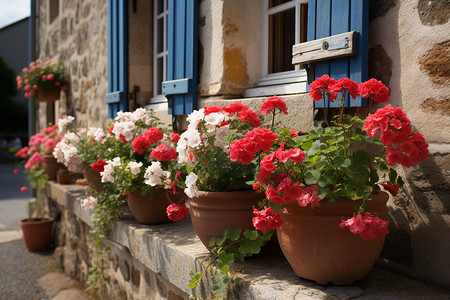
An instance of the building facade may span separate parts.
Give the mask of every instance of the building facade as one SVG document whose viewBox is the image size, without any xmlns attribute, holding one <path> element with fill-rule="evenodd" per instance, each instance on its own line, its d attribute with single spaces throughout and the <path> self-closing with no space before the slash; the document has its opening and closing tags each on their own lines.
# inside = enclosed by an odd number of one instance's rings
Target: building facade
<svg viewBox="0 0 450 300">
<path fill-rule="evenodd" d="M 198 1 L 148 0 L 78 0 L 72 1 L 45 0 L 32 2 L 36 7 L 36 58 L 63 59 L 69 74 L 71 87 L 56 104 L 38 103 L 38 123 L 41 128 L 62 114 L 74 115 L 79 126 L 103 126 L 119 110 L 133 110 L 138 107 L 153 108 L 164 122 L 180 130 L 186 127 L 185 116 L 194 109 L 209 105 L 221 105 L 239 101 L 257 110 L 264 97 L 275 95 L 282 97 L 288 105 L 289 114 L 283 121 L 284 125 L 305 133 L 312 127 L 314 119 L 320 116 L 320 107 L 315 107 L 307 92 L 308 66 L 292 64 L 292 45 L 354 30 L 359 32 L 359 41 L 362 46 L 354 56 L 314 63 L 315 77 L 328 72 L 338 78 L 351 74 L 359 82 L 374 77 L 387 85 L 391 92 L 390 104 L 406 111 L 416 131 L 424 134 L 430 150 L 429 159 L 409 169 L 398 167 L 406 182 L 404 191 L 389 201 L 391 222 L 380 262 L 389 268 L 424 281 L 448 287 L 450 283 L 450 244 L 448 239 L 450 231 L 450 172 L 450 136 L 447 129 L 450 124 L 449 96 L 450 92 L 449 55 L 450 7 L 443 1 L 406 0 L 402 1 L 270 0 L 204 0 Z M 342 71 L 338 65 L 351 66 L 360 58 L 358 71 Z M 363 102 L 360 111 L 367 111 Z"/>
</svg>

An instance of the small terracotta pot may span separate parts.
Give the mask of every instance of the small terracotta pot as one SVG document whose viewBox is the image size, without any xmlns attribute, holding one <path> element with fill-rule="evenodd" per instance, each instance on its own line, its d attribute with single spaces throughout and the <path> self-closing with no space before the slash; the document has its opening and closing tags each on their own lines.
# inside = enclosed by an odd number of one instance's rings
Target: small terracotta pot
<svg viewBox="0 0 450 300">
<path fill-rule="evenodd" d="M 381 252 L 385 237 L 377 237 L 371 240 L 364 240 L 358 235 L 353 234 L 346 228 L 340 228 L 339 224 L 344 220 L 352 217 L 355 205 L 362 202 L 344 198 L 340 198 L 334 203 L 329 203 L 323 199 L 313 210 L 309 207 L 300 207 L 296 202 L 287 205 L 279 212 L 283 224 L 277 230 L 277 235 L 280 246 L 286 258 L 296 274 L 300 277 L 315 281 L 320 284 L 332 283 L 338 285 L 347 285 L 352 284 L 356 281 L 364 278 L 370 270 Z M 387 205 L 388 195 L 384 191 L 372 195 L 372 200 L 366 202 L 369 212 L 376 213 L 378 217 L 385 219 L 387 215 Z"/>
<path fill-rule="evenodd" d="M 103 189 L 103 185 L 101 181 L 101 177 L 100 172 L 97 171 L 92 169 L 87 163 L 83 163 L 82 166 L 82 172 L 88 183 L 89 187 L 97 192 L 101 192 Z"/>
<path fill-rule="evenodd" d="M 154 191 L 152 196 L 144 195 L 141 194 L 141 190 L 138 189 L 128 194 L 128 205 L 133 215 L 139 223 L 146 224 L 159 224 L 171 222 L 166 213 L 167 206 L 171 204 L 168 198 L 167 191 L 163 189 L 161 189 Z"/>
<path fill-rule="evenodd" d="M 60 99 L 60 90 L 46 90 L 40 89 L 36 91 L 36 99 L 41 102 L 52 102 L 56 101 Z"/>
<path fill-rule="evenodd" d="M 59 169 L 63 169 L 65 168 L 64 164 L 58 163 L 56 159 L 53 155 L 44 155 L 43 157 L 44 159 L 43 166 L 50 181 L 51 180 L 56 180 L 56 176 L 57 172 Z"/>
<path fill-rule="evenodd" d="M 24 219 L 20 220 L 19 224 L 22 229 L 24 242 L 27 249 L 32 252 L 38 252 L 49 251 L 52 239 L 52 226 L 54 221 L 53 218 L 42 218 L 40 219 Z"/>
<path fill-rule="evenodd" d="M 70 184 L 71 182 L 71 175 L 70 173 L 66 173 L 58 174 L 57 172 L 56 177 L 57 177 L 56 179 L 58 184 Z"/>
<path fill-rule="evenodd" d="M 257 206 L 258 202 L 264 199 L 265 195 L 251 190 L 249 191 L 217 192 L 207 192 L 199 191 L 199 197 L 195 198 L 189 199 L 190 211 L 191 218 L 195 232 L 208 250 L 211 250 L 209 243 L 212 237 L 222 237 L 224 230 L 229 229 L 241 228 L 243 232 L 247 229 L 254 229 L 252 220 L 253 216 L 253 206 Z"/>
</svg>

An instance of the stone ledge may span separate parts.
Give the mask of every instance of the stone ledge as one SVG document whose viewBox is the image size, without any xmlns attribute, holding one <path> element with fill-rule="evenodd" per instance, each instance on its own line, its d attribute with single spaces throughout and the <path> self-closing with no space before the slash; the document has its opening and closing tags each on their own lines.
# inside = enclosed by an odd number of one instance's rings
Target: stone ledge
<svg viewBox="0 0 450 300">
<path fill-rule="evenodd" d="M 298 278 L 292 270 L 275 242 L 270 242 L 259 255 L 247 259 L 245 264 L 235 266 L 237 270 L 242 270 L 246 273 L 240 275 L 240 284 L 234 287 L 231 298 L 240 299 L 268 300 L 285 299 L 450 299 L 450 292 L 374 267 L 365 279 L 352 286 L 324 286 L 318 285 L 311 281 Z M 129 213 L 125 213 L 123 218 L 113 223 L 109 243 L 122 251 L 130 252 L 132 256 L 152 271 L 159 274 L 180 289 L 188 294 L 193 292 L 186 286 L 190 280 L 189 272 L 194 269 L 198 269 L 203 260 L 208 256 L 208 252 L 196 235 L 189 218 L 180 222 L 148 226 L 137 223 Z M 81 201 L 85 196 L 86 188 L 72 185 L 60 185 L 50 181 L 47 191 L 49 198 L 70 211 L 89 225 L 91 212 L 81 207 Z M 206 288 L 203 284 L 195 291 L 199 297 L 208 297 L 205 293 Z"/>
</svg>

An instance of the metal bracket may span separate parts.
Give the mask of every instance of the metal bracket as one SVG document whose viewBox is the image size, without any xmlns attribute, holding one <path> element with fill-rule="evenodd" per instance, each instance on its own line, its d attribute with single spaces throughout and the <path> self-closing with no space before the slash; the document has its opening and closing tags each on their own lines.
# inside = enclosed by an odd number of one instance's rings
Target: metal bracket
<svg viewBox="0 0 450 300">
<path fill-rule="evenodd" d="M 348 36 L 343 38 L 331 41 L 326 42 L 328 41 L 323 42 L 323 44 L 322 48 L 325 50 L 331 51 L 332 50 L 345 49 L 349 47 L 349 40 Z"/>
</svg>

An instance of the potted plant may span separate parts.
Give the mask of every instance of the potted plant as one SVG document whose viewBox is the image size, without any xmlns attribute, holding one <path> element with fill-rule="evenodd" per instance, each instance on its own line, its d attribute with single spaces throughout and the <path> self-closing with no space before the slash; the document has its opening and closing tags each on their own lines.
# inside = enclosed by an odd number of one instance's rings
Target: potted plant
<svg viewBox="0 0 450 300">
<path fill-rule="evenodd" d="M 72 174 L 71 173 L 67 168 L 62 168 L 64 169 L 59 169 L 57 172 L 57 183 L 60 184 L 70 184 L 71 182 L 71 178 Z"/>
<path fill-rule="evenodd" d="M 235 103 L 228 106 L 219 107 L 209 106 L 193 112 L 187 118 L 189 124 L 187 130 L 181 134 L 177 145 L 178 161 L 186 164 L 189 171 L 185 181 L 185 192 L 189 199 L 191 218 L 195 231 L 205 247 L 211 250 L 210 239 L 217 237 L 221 237 L 227 228 L 240 228 L 244 230 L 252 228 L 251 220 L 253 209 L 264 197 L 263 193 L 254 192 L 248 182 L 254 179 L 257 166 L 256 161 L 245 165 L 231 160 L 228 151 L 230 142 L 241 137 L 252 129 L 261 125 L 260 117 L 247 106 L 240 103 Z M 278 137 L 274 134 L 266 137 L 273 141 Z"/>
<path fill-rule="evenodd" d="M 134 216 L 140 223 L 149 224 L 156 224 L 171 221 L 169 220 L 179 221 L 189 212 L 184 203 L 171 203 L 166 188 L 173 186 L 172 174 L 177 173 L 173 167 L 176 163 L 177 153 L 166 129 L 161 127 L 158 119 L 154 116 L 152 111 L 147 111 L 143 109 L 138 109 L 131 113 L 119 113 L 109 131 L 110 135 L 108 144 L 110 148 L 109 154 L 113 157 L 106 161 L 98 161 L 103 169 L 101 173 L 102 181 L 113 183 L 128 199 L 128 204 Z"/>
<path fill-rule="evenodd" d="M 25 67 L 17 77 L 16 79 L 17 83 L 17 89 L 23 90 L 25 98 L 34 97 L 41 101 L 47 102 L 59 100 L 61 90 L 66 91 L 68 90 L 68 78 L 62 60 L 57 63 L 52 62 L 48 58 L 42 66 L 40 59 L 37 60 L 30 63 L 29 67 Z"/>
<path fill-rule="evenodd" d="M 380 190 L 380 186 L 395 196 L 403 181 L 393 167 L 397 164 L 409 167 L 428 157 L 428 146 L 422 134 L 412 132 L 410 121 L 403 110 L 388 105 L 369 115 L 366 120 L 345 114 L 344 102 L 347 94 L 354 99 L 358 95 L 369 98 L 369 107 L 374 103 L 383 103 L 389 100 L 389 90 L 379 81 L 372 79 L 359 85 L 347 78 L 335 80 L 325 75 L 312 83 L 310 94 L 316 101 L 327 99 L 333 102 L 340 97 L 338 113 L 328 122 L 318 123 L 308 134 L 290 139 L 264 155 L 261 160 L 255 188 L 262 189 L 267 197 L 262 210 L 255 210 L 254 224 L 256 229 L 266 231 L 277 228 L 277 235 L 282 250 L 297 275 L 321 283 L 350 284 L 366 276 L 382 249 L 384 237 L 388 233 L 387 206 L 388 195 Z"/>
<path fill-rule="evenodd" d="M 32 252 L 39 252 L 48 251 L 50 248 L 52 240 L 52 227 L 54 222 L 53 218 L 45 217 L 39 217 L 35 216 L 38 204 L 36 199 L 28 203 L 28 218 L 20 220 L 19 224 L 22 230 L 24 242 L 27 249 Z"/>
</svg>

